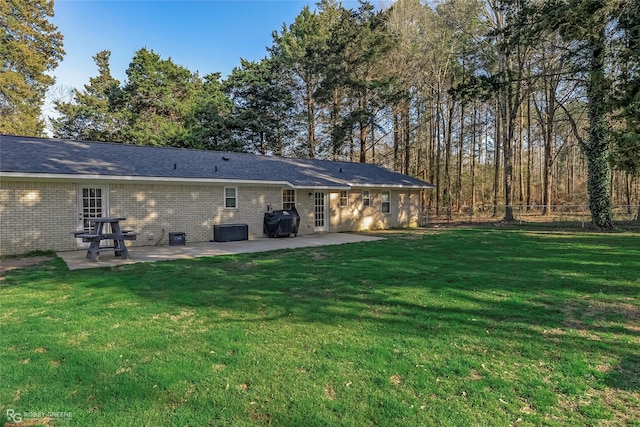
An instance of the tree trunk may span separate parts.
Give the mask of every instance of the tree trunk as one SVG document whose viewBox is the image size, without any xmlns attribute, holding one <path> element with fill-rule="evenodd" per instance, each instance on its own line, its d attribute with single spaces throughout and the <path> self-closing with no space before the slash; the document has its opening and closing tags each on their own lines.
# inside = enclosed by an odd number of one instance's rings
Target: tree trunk
<svg viewBox="0 0 640 427">
<path fill-rule="evenodd" d="M 436 182 L 436 172 L 437 164 L 436 155 L 437 137 L 436 126 L 437 120 L 434 104 L 433 89 L 431 100 L 429 103 L 429 153 L 429 182 L 436 183 L 436 187 L 435 191 L 429 191 L 429 208 L 435 196 L 438 197 L 439 189 Z"/>
<path fill-rule="evenodd" d="M 330 117 L 332 132 L 339 126 L 339 94 L 337 89 L 332 92 L 332 101 Z M 332 152 L 334 161 L 338 160 L 340 151 L 342 151 L 342 142 L 337 142 L 336 138 L 332 137 Z"/>
<path fill-rule="evenodd" d="M 498 201 L 500 181 L 500 143 L 501 139 L 500 137 L 501 133 L 500 128 L 501 124 L 501 120 L 499 112 L 499 108 L 496 108 L 495 115 L 495 122 L 494 153 L 494 184 L 493 207 L 493 217 L 497 217 L 498 213 Z M 496 107 L 498 107 L 498 101 L 496 101 Z"/>
<path fill-rule="evenodd" d="M 445 181 L 443 198 L 443 202 L 446 206 L 448 210 L 448 214 L 450 214 L 452 201 L 451 192 L 451 176 L 450 171 L 451 153 L 452 131 L 452 127 L 454 108 L 454 102 L 450 99 L 448 99 L 449 105 L 447 117 L 445 141 Z"/>
<path fill-rule="evenodd" d="M 631 188 L 632 190 L 631 181 L 631 175 L 626 172 L 624 173 L 625 177 L 625 196 L 627 208 L 627 212 L 629 215 L 632 213 L 631 202 L 631 192 L 632 194 Z"/>
<path fill-rule="evenodd" d="M 371 117 L 371 121 L 369 125 L 369 126 L 371 130 L 370 132 L 371 136 L 371 163 L 376 164 L 377 164 L 376 153 L 376 148 L 377 142 L 376 144 L 375 128 L 375 124 L 374 117 Z"/>
<path fill-rule="evenodd" d="M 367 146 L 366 141 L 367 139 L 368 127 L 366 123 L 361 121 L 359 125 L 360 129 L 360 133 L 359 137 L 360 141 L 360 154 L 359 159 L 360 163 L 366 163 L 366 156 Z"/>
<path fill-rule="evenodd" d="M 533 160 L 533 152 L 531 130 L 531 116 L 530 99 L 530 95 L 527 98 L 527 165 L 526 182 L 527 192 L 526 199 L 527 211 L 529 210 L 532 202 L 531 197 L 531 187 Z"/>
<path fill-rule="evenodd" d="M 519 135 L 517 151 L 518 177 L 518 202 L 521 206 L 524 202 L 524 184 L 523 161 L 523 152 L 524 144 L 523 139 L 524 131 L 523 116 L 519 114 L 519 121 L 518 119 L 519 127 Z"/>
<path fill-rule="evenodd" d="M 458 155 L 458 165 L 456 183 L 456 207 L 459 212 L 461 208 L 462 186 L 463 157 L 464 136 L 464 132 L 465 106 L 463 102 L 461 105 L 460 132 L 459 144 Z"/>
<path fill-rule="evenodd" d="M 552 148 L 552 144 L 553 136 L 549 130 L 550 125 L 547 123 L 544 127 L 544 156 L 543 163 L 544 161 L 543 178 L 543 215 L 550 215 L 551 205 L 551 199 L 552 197 L 551 192 L 552 188 L 551 183 L 551 178 L 553 165 Z"/>
<path fill-rule="evenodd" d="M 609 146 L 607 135 L 608 129 L 606 113 L 605 46 L 605 30 L 603 26 L 596 36 L 591 39 L 590 68 L 587 87 L 589 129 L 589 139 L 584 148 L 587 160 L 589 204 L 593 224 L 603 230 L 612 230 L 612 214 L 610 180 L 611 174 L 610 165 L 608 160 Z"/>
<path fill-rule="evenodd" d="M 307 95 L 306 93 L 307 109 L 308 135 L 308 141 L 309 157 L 313 160 L 316 156 L 315 127 L 315 105 L 313 97 L 313 89 L 308 82 L 306 87 Z"/>
<path fill-rule="evenodd" d="M 400 130 L 399 109 L 396 104 L 393 108 L 393 162 L 393 169 L 396 171 L 400 171 L 400 161 L 399 157 L 400 149 Z"/>
<path fill-rule="evenodd" d="M 476 201 L 475 187 L 476 161 L 476 156 L 477 120 L 477 108 L 475 100 L 473 106 L 472 121 L 472 144 L 470 152 L 471 160 L 471 167 L 470 171 L 471 177 L 471 184 L 470 197 L 471 199 L 470 214 L 472 217 L 474 212 Z"/>
<path fill-rule="evenodd" d="M 441 138 L 440 107 L 439 90 L 436 96 L 435 114 L 436 112 L 435 122 L 436 140 L 435 138 L 436 148 L 436 211 L 436 215 L 440 215 L 440 197 L 441 191 L 440 180 L 441 150 Z"/>
<path fill-rule="evenodd" d="M 517 104 L 515 99 L 519 96 L 519 92 L 513 93 L 512 82 L 505 82 L 500 91 L 501 97 L 499 110 L 501 115 L 502 133 L 503 148 L 504 180 L 504 190 L 505 210 L 504 221 L 510 222 L 514 220 L 512 201 L 513 195 L 513 152 L 514 126 L 517 109 Z M 503 70 L 507 70 L 506 55 L 501 61 L 505 61 Z"/>
<path fill-rule="evenodd" d="M 403 135 L 402 139 L 404 146 L 404 174 L 410 175 L 410 125 L 409 121 L 410 117 L 409 106 L 409 100 L 405 99 L 403 103 L 402 118 L 402 125 Z"/>
</svg>

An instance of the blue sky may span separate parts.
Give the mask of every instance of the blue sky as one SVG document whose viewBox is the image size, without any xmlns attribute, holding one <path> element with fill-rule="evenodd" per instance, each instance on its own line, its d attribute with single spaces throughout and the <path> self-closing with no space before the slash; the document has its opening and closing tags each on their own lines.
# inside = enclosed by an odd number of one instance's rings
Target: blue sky
<svg viewBox="0 0 640 427">
<path fill-rule="evenodd" d="M 221 72 L 225 78 L 239 62 L 240 57 L 252 60 L 258 60 L 266 56 L 266 47 L 271 45 L 271 34 L 273 30 L 280 30 L 283 23 L 290 24 L 306 4 L 315 7 L 313 1 L 296 0 L 174 1 L 141 0 L 132 1 L 104 0 L 100 1 L 80 0 L 56 0 L 53 22 L 64 35 L 65 58 L 51 74 L 56 77 L 56 83 L 61 86 L 81 88 L 93 76 L 97 75 L 97 70 L 92 58 L 100 50 L 111 50 L 111 73 L 123 83 L 126 78 L 125 72 L 135 51 L 143 47 L 152 49 L 164 58 L 171 57 L 174 62 L 202 75 L 212 72 Z M 345 7 L 354 7 L 358 3 L 346 1 Z"/>
</svg>

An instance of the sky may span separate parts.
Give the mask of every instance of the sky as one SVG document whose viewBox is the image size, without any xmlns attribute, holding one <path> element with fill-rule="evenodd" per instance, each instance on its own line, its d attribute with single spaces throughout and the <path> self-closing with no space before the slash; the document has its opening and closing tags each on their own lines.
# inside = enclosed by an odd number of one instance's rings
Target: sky
<svg viewBox="0 0 640 427">
<path fill-rule="evenodd" d="M 64 36 L 64 48 L 66 54 L 62 62 L 50 74 L 56 78 L 56 85 L 50 90 L 44 110 L 44 115 L 52 115 L 51 99 L 62 95 L 69 88 L 82 89 L 98 72 L 92 57 L 103 49 L 111 51 L 110 66 L 112 75 L 122 83 L 126 80 L 126 71 L 135 51 L 145 47 L 152 50 L 164 58 L 171 58 L 173 62 L 203 76 L 212 72 L 220 72 L 225 79 L 240 62 L 240 58 L 258 61 L 267 55 L 266 48 L 272 44 L 272 31 L 281 30 L 283 23 L 290 25 L 306 4 L 315 10 L 315 0 L 204 0 L 196 1 L 174 0 L 55 0 L 52 22 Z M 348 8 L 358 8 L 357 0 L 343 0 L 343 5 Z"/>
</svg>

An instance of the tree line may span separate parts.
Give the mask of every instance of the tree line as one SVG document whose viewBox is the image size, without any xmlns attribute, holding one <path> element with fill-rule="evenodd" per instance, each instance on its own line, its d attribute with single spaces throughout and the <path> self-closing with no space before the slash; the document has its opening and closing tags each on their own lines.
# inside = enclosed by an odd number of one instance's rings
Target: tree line
<svg viewBox="0 0 640 427">
<path fill-rule="evenodd" d="M 201 76 L 145 47 L 134 53 L 123 83 L 111 77 L 108 49 L 93 56 L 99 73 L 80 90 L 74 90 L 71 99 L 54 103 L 59 116 L 51 122 L 56 137 L 220 150 L 242 151 L 287 156 L 373 162 L 434 183 L 438 189 L 427 194 L 427 203 L 435 212 L 505 205 L 504 220 L 513 220 L 513 206 L 540 204 L 548 213 L 552 204 L 589 202 L 593 224 L 603 229 L 612 228 L 612 203 L 637 204 L 640 192 L 640 5 L 634 0 L 444 0 L 436 3 L 402 0 L 377 8 L 365 0 L 351 10 L 334 0 L 322 0 L 313 7 L 304 7 L 293 22 L 273 31 L 272 44 L 261 61 L 242 60 L 226 79 L 216 72 Z M 18 129 L 5 124 L 5 110 L 21 111 L 3 88 L 0 96 L 1 131 L 39 133 L 43 128 Z M 39 63 L 53 67 L 63 54 L 61 40 L 55 29 L 43 27 L 58 55 Z M 49 2 L 41 0 L 30 6 L 11 0 L 9 4 L 39 8 L 47 15 Z M 19 28 L 3 34 L 19 43 Z M 23 72 L 5 59 L 4 70 Z"/>
</svg>

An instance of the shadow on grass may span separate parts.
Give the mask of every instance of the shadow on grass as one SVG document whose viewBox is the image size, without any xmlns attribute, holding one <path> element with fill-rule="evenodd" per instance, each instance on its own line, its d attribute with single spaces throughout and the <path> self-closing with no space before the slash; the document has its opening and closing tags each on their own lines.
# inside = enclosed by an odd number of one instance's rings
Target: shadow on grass
<svg viewBox="0 0 640 427">
<path fill-rule="evenodd" d="M 606 334 L 637 336 L 632 330 L 617 326 L 600 326 L 591 319 L 567 325 L 567 310 L 575 305 L 577 310 L 588 312 L 589 300 L 617 301 L 624 298 L 637 303 L 640 266 L 639 235 L 526 233 L 505 231 L 451 230 L 444 233 L 428 234 L 419 239 L 397 238 L 379 242 L 322 248 L 166 262 L 117 268 L 86 277 L 86 286 L 123 288 L 139 297 L 177 307 L 204 308 L 232 313 L 211 321 L 222 322 L 258 322 L 273 321 L 287 317 L 293 321 L 335 324 L 354 320 L 371 326 L 384 325 L 380 332 L 391 334 L 442 334 L 442 326 L 452 321 L 460 328 L 497 330 L 506 335 L 515 334 L 525 340 L 539 337 L 540 330 L 568 327 Z M 617 320 L 628 321 L 621 310 Z"/>
<path fill-rule="evenodd" d="M 609 386 L 613 388 L 621 389 L 633 392 L 640 392 L 640 356 L 637 352 L 624 355 L 619 363 L 606 377 L 606 381 Z"/>
<path fill-rule="evenodd" d="M 338 331 L 341 325 L 368 330 L 371 336 L 392 342 L 413 340 L 427 354 L 436 341 L 452 345 L 451 354 L 466 352 L 513 354 L 532 361 L 553 359 L 558 369 L 576 370 L 581 378 L 590 373 L 563 356 L 567 353 L 577 354 L 583 361 L 603 350 L 618 365 L 601 377 L 607 386 L 636 392 L 640 381 L 640 346 L 637 329 L 624 326 L 638 321 L 639 305 L 640 235 L 588 234 L 584 235 L 472 230 L 452 230 L 424 234 L 419 238 L 398 236 L 385 241 L 321 248 L 131 265 L 107 269 L 68 272 L 57 262 L 48 263 L 45 269 L 10 272 L 6 283 L 36 291 L 40 288 L 72 285 L 86 291 L 82 298 L 65 303 L 64 310 L 86 310 L 88 317 L 106 318 L 112 308 L 101 305 L 101 299 L 152 302 L 154 313 L 180 314 L 185 308 L 200 313 L 208 326 L 235 324 L 246 330 L 268 324 L 322 324 Z M 95 378 L 107 372 L 114 373 L 114 378 L 103 378 L 95 400 L 117 412 L 130 401 L 142 406 L 153 401 L 166 400 L 166 407 L 180 406 L 172 400 L 180 378 L 199 370 L 190 365 L 177 369 L 176 383 L 166 375 L 139 377 L 115 374 L 123 368 L 119 361 L 107 361 L 97 352 L 60 347 L 60 356 L 78 353 L 78 360 L 65 362 L 75 370 L 59 378 Z M 433 368 L 437 376 L 464 375 L 467 368 L 444 365 Z M 366 358 L 367 344 L 352 342 L 353 350 Z M 335 345 L 337 358 L 342 357 L 336 343 L 330 342 L 321 350 L 330 353 Z M 126 321 L 139 313 L 125 310 L 118 322 Z M 71 393 L 76 386 L 60 384 L 55 389 Z"/>
</svg>

